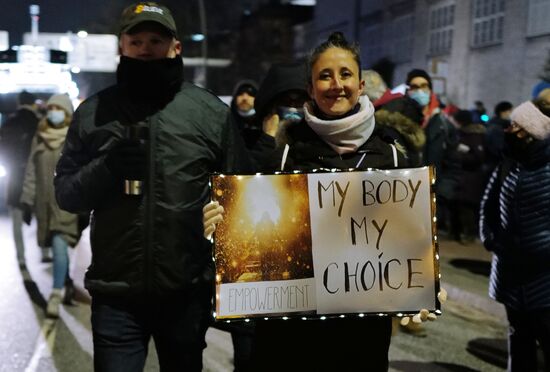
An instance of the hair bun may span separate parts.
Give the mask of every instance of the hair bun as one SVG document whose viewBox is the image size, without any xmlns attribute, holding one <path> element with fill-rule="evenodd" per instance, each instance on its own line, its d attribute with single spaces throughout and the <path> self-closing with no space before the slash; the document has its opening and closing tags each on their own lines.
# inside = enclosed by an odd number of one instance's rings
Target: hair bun
<svg viewBox="0 0 550 372">
<path fill-rule="evenodd" d="M 329 42 L 337 45 L 340 44 L 347 44 L 347 41 L 343 33 L 339 31 L 337 31 L 332 33 L 331 33 L 328 38 L 328 40 Z"/>
</svg>

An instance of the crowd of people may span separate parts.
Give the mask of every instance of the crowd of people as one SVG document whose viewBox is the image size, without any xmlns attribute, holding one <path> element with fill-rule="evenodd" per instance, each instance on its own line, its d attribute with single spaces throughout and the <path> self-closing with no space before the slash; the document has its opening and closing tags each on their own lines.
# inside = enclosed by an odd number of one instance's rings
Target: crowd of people
<svg viewBox="0 0 550 372">
<path fill-rule="evenodd" d="M 287 171 L 309 171 L 319 168 L 391 169 L 432 165 L 436 169 L 437 231 L 463 244 L 479 238 L 494 255 L 490 295 L 505 305 L 510 323 L 510 371 L 525 371 L 536 362 L 537 341 L 550 364 L 550 297 L 546 292 L 550 276 L 548 240 L 550 236 L 548 196 L 549 182 L 550 86 L 534 90 L 532 100 L 517 105 L 504 101 L 495 106 L 493 119 L 484 122 L 485 108 L 480 100 L 472 111 L 444 104 L 435 92 L 429 72 L 415 68 L 406 75 L 406 92 L 393 91 L 375 70 L 362 70 L 359 48 L 337 31 L 313 49 L 306 62 L 274 63 L 261 83 L 244 79 L 236 83 L 230 108 L 212 93 L 183 80 L 182 47 L 171 11 L 158 3 L 148 2 L 128 6 L 119 21 L 120 60 L 116 84 L 86 99 L 74 113 L 70 99 L 64 94 L 50 96 L 43 118 L 37 111 L 36 98 L 26 91 L 19 96 L 20 108 L 0 129 L 0 152 L 11 163 L 8 201 L 18 261 L 25 268 L 25 249 L 20 227 L 36 215 L 37 239 L 47 261 L 49 248 L 53 253 L 53 286 L 45 314 L 57 318 L 61 301 L 71 302 L 71 280 L 68 274 L 68 248 L 75 245 L 91 218 L 92 261 L 84 281 L 91 298 L 95 371 L 141 371 L 144 367 L 150 339 L 154 339 L 161 371 L 201 371 L 206 331 L 211 325 L 232 332 L 235 371 L 319 371 L 352 370 L 386 371 L 392 331 L 391 316 L 301 321 L 297 320 L 242 323 L 229 326 L 212 322 L 214 270 L 210 237 L 223 217 L 223 208 L 210 200 L 209 174 Z M 411 324 L 434 318 L 423 312 Z"/>
</svg>

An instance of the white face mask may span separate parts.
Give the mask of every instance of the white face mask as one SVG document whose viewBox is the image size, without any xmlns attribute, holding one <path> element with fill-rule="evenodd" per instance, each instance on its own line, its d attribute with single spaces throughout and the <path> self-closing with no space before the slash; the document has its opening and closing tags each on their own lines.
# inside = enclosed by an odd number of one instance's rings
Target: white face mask
<svg viewBox="0 0 550 372">
<path fill-rule="evenodd" d="M 61 110 L 49 110 L 47 113 L 47 118 L 50 123 L 54 126 L 58 126 L 64 123 L 65 119 L 65 111 Z"/>
</svg>

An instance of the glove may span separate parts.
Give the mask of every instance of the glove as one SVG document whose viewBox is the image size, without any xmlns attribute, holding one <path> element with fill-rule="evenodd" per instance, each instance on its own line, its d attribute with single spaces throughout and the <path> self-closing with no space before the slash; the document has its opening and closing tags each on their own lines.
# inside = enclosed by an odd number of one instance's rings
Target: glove
<svg viewBox="0 0 550 372">
<path fill-rule="evenodd" d="M 32 214 L 32 208 L 30 205 L 23 203 L 21 205 L 22 215 L 22 219 L 25 224 L 29 225 L 31 224 Z"/>
<path fill-rule="evenodd" d="M 407 326 L 410 322 L 414 323 L 419 324 L 427 320 L 432 321 L 436 320 L 437 318 L 436 314 L 430 312 L 426 309 L 421 309 L 419 313 L 416 314 L 412 317 L 405 317 L 401 318 L 400 323 L 403 326 Z M 444 288 L 440 288 L 440 292 L 438 294 L 438 299 L 442 305 L 447 299 L 447 292 Z"/>
<path fill-rule="evenodd" d="M 223 220 L 224 208 L 216 201 L 212 202 L 212 201 L 204 206 L 203 211 L 203 222 L 204 232 L 203 236 L 207 239 L 210 240 L 212 236 L 216 229 L 216 225 Z"/>
<path fill-rule="evenodd" d="M 120 179 L 131 180 L 142 180 L 145 178 L 147 166 L 146 147 L 144 141 L 136 139 L 122 139 L 113 146 L 108 152 L 105 161 L 106 165 L 110 172 Z"/>
</svg>

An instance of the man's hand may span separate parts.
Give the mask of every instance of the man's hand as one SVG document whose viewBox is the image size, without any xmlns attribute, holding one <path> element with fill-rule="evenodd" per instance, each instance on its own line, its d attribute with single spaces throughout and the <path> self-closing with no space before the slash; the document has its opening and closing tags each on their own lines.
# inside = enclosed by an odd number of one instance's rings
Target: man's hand
<svg viewBox="0 0 550 372">
<path fill-rule="evenodd" d="M 210 202 L 204 206 L 203 211 L 203 217 L 204 237 L 209 240 L 211 239 L 212 235 L 216 229 L 216 225 L 223 220 L 224 208 L 216 201 Z"/>
<path fill-rule="evenodd" d="M 135 139 L 122 139 L 113 146 L 108 152 L 105 162 L 109 170 L 116 176 L 121 179 L 132 180 L 143 180 L 145 177 L 147 164 L 146 153 L 146 146 L 144 141 Z"/>
<path fill-rule="evenodd" d="M 419 313 L 416 314 L 412 317 L 403 317 L 400 321 L 401 326 L 407 326 L 411 321 L 418 324 L 423 322 L 427 320 L 432 321 L 436 320 L 437 318 L 436 314 L 430 312 L 426 309 L 421 309 Z M 442 305 L 447 299 L 447 293 L 444 288 L 440 288 L 440 292 L 438 294 L 438 299 Z"/>
<path fill-rule="evenodd" d="M 21 207 L 22 215 L 22 219 L 25 224 L 29 225 L 31 224 L 32 214 L 32 207 L 29 205 L 25 203 L 22 203 L 20 207 Z"/>
</svg>

